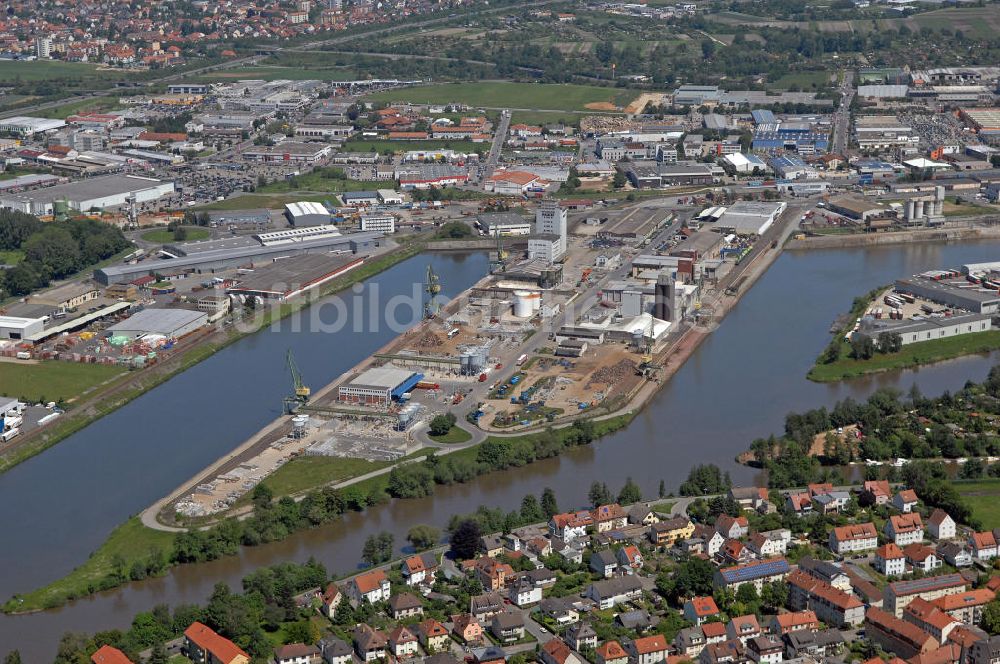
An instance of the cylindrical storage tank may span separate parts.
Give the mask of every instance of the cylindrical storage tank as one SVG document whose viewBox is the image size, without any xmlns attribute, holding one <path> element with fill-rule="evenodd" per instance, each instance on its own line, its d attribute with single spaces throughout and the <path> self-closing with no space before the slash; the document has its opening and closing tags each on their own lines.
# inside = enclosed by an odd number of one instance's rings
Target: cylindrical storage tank
<svg viewBox="0 0 1000 664">
<path fill-rule="evenodd" d="M 514 291 L 514 304 L 513 308 L 514 316 L 520 318 L 531 318 L 533 311 L 533 306 L 531 298 L 532 293 L 528 291 Z"/>
<path fill-rule="evenodd" d="M 53 216 L 57 218 L 64 218 L 68 214 L 69 208 L 68 201 L 64 199 L 59 199 L 52 202 L 53 211 Z"/>
</svg>

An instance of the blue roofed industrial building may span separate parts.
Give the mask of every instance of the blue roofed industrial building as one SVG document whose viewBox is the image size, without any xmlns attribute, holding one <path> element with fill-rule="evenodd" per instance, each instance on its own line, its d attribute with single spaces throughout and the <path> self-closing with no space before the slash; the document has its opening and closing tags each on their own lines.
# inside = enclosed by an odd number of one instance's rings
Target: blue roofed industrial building
<svg viewBox="0 0 1000 664">
<path fill-rule="evenodd" d="M 417 384 L 424 378 L 423 374 L 390 365 L 387 365 L 366 370 L 338 388 L 338 401 L 350 403 L 361 404 L 386 408 L 394 401 L 399 401 L 402 396 L 414 389 Z"/>
</svg>

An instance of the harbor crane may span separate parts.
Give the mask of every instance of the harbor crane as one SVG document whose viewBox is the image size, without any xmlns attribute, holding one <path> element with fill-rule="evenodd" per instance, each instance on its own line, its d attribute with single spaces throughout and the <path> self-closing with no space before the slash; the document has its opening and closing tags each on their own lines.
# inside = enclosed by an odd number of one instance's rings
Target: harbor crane
<svg viewBox="0 0 1000 664">
<path fill-rule="evenodd" d="M 437 297 L 441 290 L 440 280 L 438 276 L 434 271 L 432 265 L 429 264 L 427 268 L 425 287 L 425 291 L 429 294 L 429 300 L 425 306 L 425 317 L 432 318 L 439 312 L 439 304 L 437 301 Z"/>
<path fill-rule="evenodd" d="M 293 394 L 286 396 L 283 401 L 284 405 L 284 411 L 289 414 L 294 413 L 302 405 L 308 402 L 311 392 L 310 388 L 303 383 L 302 377 L 296 363 L 291 349 L 289 348 L 286 354 L 286 364 L 291 375 L 293 387 Z"/>
<path fill-rule="evenodd" d="M 491 262 L 491 273 L 503 272 L 506 266 L 506 262 L 509 256 L 509 252 L 505 248 L 502 234 L 499 228 L 494 230 L 494 234 L 496 241 L 496 258 L 495 262 Z"/>
<path fill-rule="evenodd" d="M 652 376 L 655 371 L 656 367 L 653 363 L 654 317 L 650 316 L 648 325 L 643 336 L 643 354 L 641 358 L 641 362 L 637 370 L 637 374 L 648 378 Z"/>
</svg>

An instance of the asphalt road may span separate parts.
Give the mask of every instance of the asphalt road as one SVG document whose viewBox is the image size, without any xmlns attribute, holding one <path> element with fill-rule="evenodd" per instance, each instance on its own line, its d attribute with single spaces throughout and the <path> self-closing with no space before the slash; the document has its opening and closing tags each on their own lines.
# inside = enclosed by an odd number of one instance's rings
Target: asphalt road
<svg viewBox="0 0 1000 664">
<path fill-rule="evenodd" d="M 841 88 L 842 99 L 839 108 L 834 112 L 834 126 L 833 153 L 845 155 L 849 142 L 850 120 L 851 113 L 850 108 L 855 92 L 853 85 L 854 71 L 849 69 L 843 72 L 844 76 Z"/>
</svg>

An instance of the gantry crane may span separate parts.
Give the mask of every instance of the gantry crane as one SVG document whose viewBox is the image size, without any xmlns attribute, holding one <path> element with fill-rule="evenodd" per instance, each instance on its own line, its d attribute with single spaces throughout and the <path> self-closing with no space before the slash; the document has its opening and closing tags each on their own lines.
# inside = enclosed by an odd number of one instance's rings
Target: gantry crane
<svg viewBox="0 0 1000 664">
<path fill-rule="evenodd" d="M 293 413 L 302 405 L 308 402 L 311 392 L 310 388 L 303 383 L 301 375 L 293 356 L 291 349 L 289 348 L 286 354 L 286 363 L 292 379 L 293 389 L 293 394 L 289 395 L 284 398 L 284 409 L 286 413 Z"/>
<path fill-rule="evenodd" d="M 441 290 L 440 280 L 438 276 L 434 271 L 430 263 L 427 268 L 425 290 L 429 295 L 429 300 L 425 306 L 425 317 L 432 318 L 438 313 L 439 305 L 437 301 L 437 297 Z"/>
</svg>

